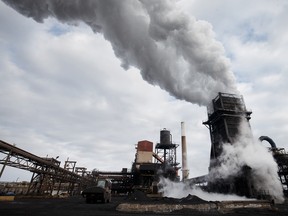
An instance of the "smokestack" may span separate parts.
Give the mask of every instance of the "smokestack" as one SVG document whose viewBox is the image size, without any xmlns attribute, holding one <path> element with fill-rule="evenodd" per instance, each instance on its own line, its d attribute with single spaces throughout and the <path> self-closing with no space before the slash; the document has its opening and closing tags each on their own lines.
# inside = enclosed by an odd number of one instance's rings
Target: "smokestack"
<svg viewBox="0 0 288 216">
<path fill-rule="evenodd" d="M 189 174 L 189 170 L 187 168 L 187 153 L 186 142 L 185 127 L 185 123 L 183 122 L 181 122 L 181 136 L 182 152 L 182 181 L 184 181 L 188 179 Z"/>
</svg>

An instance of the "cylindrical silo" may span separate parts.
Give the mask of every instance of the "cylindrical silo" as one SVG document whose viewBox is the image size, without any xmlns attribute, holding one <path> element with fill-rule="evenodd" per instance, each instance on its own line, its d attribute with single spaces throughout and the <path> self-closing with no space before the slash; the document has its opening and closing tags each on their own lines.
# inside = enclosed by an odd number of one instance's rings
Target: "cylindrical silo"
<svg viewBox="0 0 288 216">
<path fill-rule="evenodd" d="M 165 144 L 163 145 L 171 144 L 172 142 L 170 131 L 165 129 L 164 127 L 164 129 L 160 131 L 160 144 Z"/>
</svg>

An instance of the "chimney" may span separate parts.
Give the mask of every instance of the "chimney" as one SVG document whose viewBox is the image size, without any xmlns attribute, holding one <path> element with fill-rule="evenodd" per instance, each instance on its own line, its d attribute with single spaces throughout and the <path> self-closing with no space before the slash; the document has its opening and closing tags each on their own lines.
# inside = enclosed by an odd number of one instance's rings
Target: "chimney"
<svg viewBox="0 0 288 216">
<path fill-rule="evenodd" d="M 185 127 L 185 123 L 183 122 L 181 122 L 181 136 L 182 152 L 182 181 L 183 181 L 187 180 L 189 175 L 189 171 L 187 167 L 187 153 L 186 142 Z"/>
</svg>

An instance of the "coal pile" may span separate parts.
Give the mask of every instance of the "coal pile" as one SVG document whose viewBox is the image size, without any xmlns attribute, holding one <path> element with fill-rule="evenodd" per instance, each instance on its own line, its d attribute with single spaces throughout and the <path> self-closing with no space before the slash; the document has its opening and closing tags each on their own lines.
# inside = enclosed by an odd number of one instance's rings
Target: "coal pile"
<svg viewBox="0 0 288 216">
<path fill-rule="evenodd" d="M 187 197 L 178 199 L 177 198 L 163 197 L 151 197 L 147 196 L 144 192 L 140 191 L 137 190 L 126 198 L 124 202 L 131 203 L 152 204 L 200 204 L 209 203 L 209 202 L 202 199 L 197 196 L 189 194 Z"/>
<path fill-rule="evenodd" d="M 180 199 L 179 200 L 181 203 L 186 204 L 193 203 L 197 204 L 204 203 L 208 203 L 208 201 L 204 200 L 197 196 L 189 194 L 187 197 Z"/>
<path fill-rule="evenodd" d="M 117 195 L 113 196 L 110 203 L 104 203 L 86 204 L 85 199 L 81 196 L 76 196 L 64 198 L 23 198 L 17 198 L 13 201 L 0 202 L 0 215 L 7 216 L 25 215 L 30 216 L 45 216 L 49 215 L 58 216 L 78 216 L 105 215 L 109 216 L 120 215 L 142 216 L 169 215 L 174 216 L 179 215 L 210 216 L 214 215 L 237 216 L 253 216 L 257 215 L 286 216 L 288 215 L 288 202 L 281 204 L 275 204 L 274 209 L 269 203 L 262 201 L 248 201 L 250 202 L 236 201 L 210 202 L 200 200 L 194 196 L 189 196 L 181 199 L 161 198 L 153 198 L 147 197 L 142 194 L 137 192 L 136 194 L 131 194 L 130 197 Z M 132 208 L 128 209 L 122 208 L 122 211 L 119 210 L 122 204 L 134 207 L 135 211 L 131 211 Z M 185 204 L 186 202 L 191 204 Z"/>
<path fill-rule="evenodd" d="M 162 213 L 181 212 L 218 214 L 236 212 L 242 209 L 246 210 L 251 209 L 254 211 L 270 211 L 275 210 L 273 205 L 271 202 L 263 200 L 253 200 L 241 201 L 237 200 L 233 201 L 212 201 L 206 201 L 194 195 L 189 195 L 186 197 L 180 199 L 167 197 L 149 197 L 144 193 L 140 191 L 137 191 L 126 198 L 123 203 L 119 204 L 116 209 L 116 210 L 120 212 L 133 213 Z"/>
<path fill-rule="evenodd" d="M 137 190 L 135 191 L 128 196 L 125 200 L 125 202 L 137 203 L 141 202 L 139 203 L 149 203 L 153 202 L 152 199 L 153 198 L 148 197 L 144 192 Z"/>
<path fill-rule="evenodd" d="M 140 191 L 136 191 L 125 199 L 124 203 L 119 204 L 116 210 L 122 212 L 145 213 L 143 212 L 166 213 L 188 209 L 195 211 L 205 212 L 214 211 L 217 207 L 216 203 L 206 201 L 196 196 L 192 195 L 188 195 L 187 197 L 179 199 L 166 197 L 149 197 L 144 193 Z"/>
</svg>

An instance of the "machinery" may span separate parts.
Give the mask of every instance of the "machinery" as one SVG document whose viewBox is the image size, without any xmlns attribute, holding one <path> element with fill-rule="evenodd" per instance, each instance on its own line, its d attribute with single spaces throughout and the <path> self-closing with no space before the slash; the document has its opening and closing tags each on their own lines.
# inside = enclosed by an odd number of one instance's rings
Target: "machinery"
<svg viewBox="0 0 288 216">
<path fill-rule="evenodd" d="M 136 148 L 137 150 L 135 157 L 135 160 L 132 166 L 133 184 L 133 188 L 137 190 L 141 190 L 147 193 L 157 193 L 157 185 L 159 181 L 160 176 L 174 180 L 179 180 L 178 172 L 179 168 L 176 159 L 176 149 L 179 145 L 172 143 L 172 136 L 169 130 L 165 129 L 160 131 L 160 143 L 157 143 L 155 147 L 155 152 L 153 152 L 153 143 L 147 140 L 139 141 Z"/>
<path fill-rule="evenodd" d="M 95 202 L 100 201 L 103 203 L 107 203 L 111 202 L 111 192 L 112 182 L 107 179 L 98 179 L 96 186 L 89 187 L 82 191 L 82 195 L 85 199 L 86 197 L 86 203 L 97 203 Z"/>
<path fill-rule="evenodd" d="M 237 140 L 241 127 L 246 126 L 245 131 L 251 131 L 249 121 L 251 117 L 250 116 L 252 112 L 247 110 L 242 96 L 224 93 L 219 93 L 217 97 L 212 100 L 212 106 L 208 108 L 208 120 L 202 124 L 207 125 L 210 132 L 211 144 L 209 175 L 198 177 L 190 180 L 190 182 L 198 184 L 206 180 L 207 185 L 207 190 L 222 193 L 233 193 L 242 196 L 257 198 L 268 198 L 269 194 L 264 191 L 255 191 L 252 181 L 253 177 L 252 174 L 252 170 L 248 165 L 243 165 L 241 170 L 237 176 L 231 176 L 225 179 L 213 176 L 213 170 L 221 165 L 221 154 L 223 150 L 223 143 L 228 143 L 233 146 Z M 277 148 L 276 145 L 272 139 L 266 136 L 260 136 L 260 141 L 264 140 L 269 142 L 271 146 L 270 150 L 274 158 L 278 165 L 278 174 L 283 187 L 284 194 L 288 195 L 288 186 L 287 182 L 288 170 L 288 155 L 283 148 L 281 149 Z"/>
<path fill-rule="evenodd" d="M 288 155 L 285 150 L 284 148 L 277 148 L 276 144 L 275 143 L 270 137 L 266 136 L 263 136 L 259 137 L 260 142 L 261 141 L 265 141 L 264 140 L 270 143 L 271 147 L 269 149 L 271 152 L 274 158 L 277 163 L 278 167 L 278 175 L 283 187 L 284 194 L 287 198 L 288 194 Z"/>
<path fill-rule="evenodd" d="M 86 199 L 87 203 L 100 201 L 105 202 L 110 202 L 111 198 L 111 193 L 124 194 L 130 193 L 136 190 L 140 190 L 148 194 L 158 194 L 158 185 L 160 177 L 164 177 L 174 181 L 180 181 L 178 173 L 180 168 L 176 156 L 176 152 L 178 144 L 173 143 L 170 131 L 165 128 L 160 131 L 160 142 L 154 146 L 153 142 L 146 140 L 139 141 L 136 146 L 136 150 L 135 159 L 132 165 L 131 169 L 124 168 L 119 172 L 102 171 L 94 170 L 88 173 L 85 167 L 76 167 L 76 161 L 65 161 L 64 169 L 60 167 L 60 161 L 53 158 L 41 158 L 26 151 L 0 140 L 0 150 L 5 156 L 0 162 L 3 166 L 0 174 L 0 178 L 6 165 L 17 168 L 34 172 L 30 182 L 25 190 L 25 194 L 33 194 L 40 195 L 47 194 L 52 195 L 53 191 L 57 191 L 57 195 L 62 191 L 67 191 L 70 195 L 79 194 L 82 189 L 82 194 Z M 251 197 L 255 197 L 255 192 L 251 180 L 253 179 L 251 167 L 243 165 L 238 175 L 229 177 L 225 179 L 213 176 L 213 169 L 217 168 L 221 163 L 220 157 L 223 151 L 223 143 L 228 143 L 234 146 L 240 131 L 240 127 L 244 121 L 247 130 L 251 130 L 249 122 L 250 116 L 252 112 L 247 110 L 242 96 L 224 93 L 219 93 L 216 98 L 212 100 L 211 107 L 208 107 L 208 120 L 202 123 L 208 127 L 210 133 L 211 143 L 209 174 L 207 175 L 188 179 L 189 173 L 187 163 L 186 140 L 183 121 L 181 125 L 182 159 L 182 172 L 183 182 L 187 182 L 194 185 L 201 185 L 210 192 L 229 193 L 233 193 L 242 196 Z M 265 141 L 269 142 L 271 146 L 270 150 L 274 157 L 278 165 L 278 175 L 283 186 L 284 194 L 288 196 L 288 155 L 283 148 L 278 148 L 273 140 L 266 136 L 261 136 L 259 141 Z M 94 188 L 87 185 L 95 185 L 97 180 L 97 184 Z"/>
<path fill-rule="evenodd" d="M 230 176 L 224 179 L 220 177 L 213 176 L 213 170 L 222 164 L 220 157 L 223 150 L 223 143 L 227 143 L 234 145 L 240 133 L 240 127 L 247 126 L 246 130 L 251 131 L 249 121 L 252 112 L 247 110 L 242 96 L 224 93 L 219 93 L 217 97 L 212 102 L 212 106 L 208 108 L 208 120 L 202 123 L 208 127 L 210 132 L 211 142 L 209 173 L 208 175 L 188 179 L 189 171 L 187 165 L 186 141 L 184 123 L 181 122 L 182 160 L 182 170 L 183 182 L 194 185 L 196 184 L 209 191 L 227 194 L 232 193 L 240 196 L 264 198 L 268 195 L 265 191 L 260 192 L 256 191 L 252 181 L 253 177 L 252 170 L 249 166 L 243 165 L 239 173 L 235 176 Z M 138 141 L 136 148 L 135 160 L 132 165 L 131 173 L 126 169 L 120 173 L 118 173 L 118 177 L 109 176 L 112 181 L 112 187 L 115 191 L 123 193 L 128 193 L 136 190 L 140 190 L 148 194 L 157 194 L 159 179 L 162 176 L 173 181 L 179 181 L 179 177 L 178 172 L 179 168 L 176 156 L 176 150 L 179 145 L 172 142 L 172 136 L 169 130 L 165 128 L 160 131 L 160 142 L 153 146 L 153 142 L 146 140 Z M 267 140 L 271 145 L 271 151 L 278 165 L 279 170 L 278 172 L 285 194 L 287 194 L 288 188 L 287 180 L 288 172 L 288 156 L 283 149 L 278 149 L 272 139 L 263 135 L 260 140 Z"/>
<path fill-rule="evenodd" d="M 111 180 L 111 188 L 112 194 L 125 194 L 130 193 L 136 190 L 142 191 L 148 194 L 158 194 L 158 188 L 159 178 L 162 176 L 171 180 L 175 181 L 179 181 L 179 177 L 178 172 L 179 168 L 178 166 L 179 164 L 176 159 L 176 150 L 179 145 L 172 142 L 172 136 L 169 130 L 165 129 L 160 131 L 160 142 L 156 144 L 155 149 L 153 149 L 153 142 L 146 140 L 139 141 L 136 146 L 136 150 L 135 159 L 130 170 L 123 168 L 121 172 L 95 171 L 92 172 L 94 177 L 100 179 L 104 178 Z M 84 193 L 86 195 L 86 189 Z"/>
<path fill-rule="evenodd" d="M 249 120 L 252 112 L 247 110 L 242 96 L 237 95 L 233 94 L 219 93 L 217 97 L 212 100 L 212 106 L 208 108 L 208 120 L 202 123 L 208 126 L 210 132 L 211 144 L 210 161 L 209 172 L 213 171 L 213 169 L 220 165 L 221 162 L 219 158 L 223 150 L 223 143 L 230 143 L 232 146 L 236 140 L 240 130 L 240 125 L 244 120 L 247 124 L 248 130 L 250 130 Z M 251 168 L 244 165 L 242 168 L 242 171 L 238 176 L 234 176 L 227 179 L 218 178 L 210 176 L 210 180 L 208 180 L 208 190 L 215 192 L 224 193 L 233 193 L 241 196 L 252 197 L 254 192 L 250 181 L 251 179 Z"/>
</svg>

